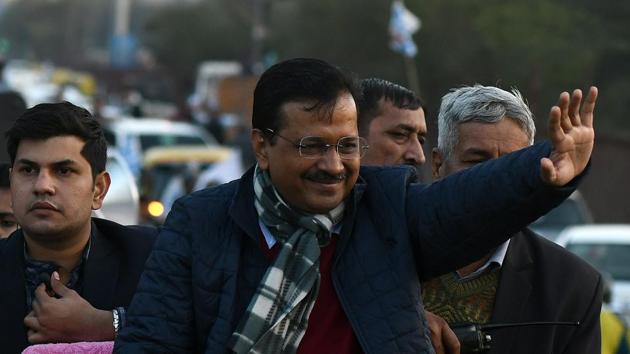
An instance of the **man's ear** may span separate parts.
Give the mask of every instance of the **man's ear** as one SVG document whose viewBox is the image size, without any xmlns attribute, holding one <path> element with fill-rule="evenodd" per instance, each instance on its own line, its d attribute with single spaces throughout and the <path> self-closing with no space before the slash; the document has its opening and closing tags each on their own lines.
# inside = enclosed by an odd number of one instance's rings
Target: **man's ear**
<svg viewBox="0 0 630 354">
<path fill-rule="evenodd" d="M 107 171 L 104 171 L 95 176 L 94 185 L 92 205 L 92 210 L 97 210 L 101 208 L 105 197 L 108 191 L 111 184 L 111 177 Z"/>
<path fill-rule="evenodd" d="M 255 154 L 258 165 L 262 170 L 266 170 L 268 167 L 268 158 L 267 149 L 268 145 L 265 140 L 265 137 L 263 133 L 260 129 L 252 129 L 250 139 L 253 150 Z"/>
<path fill-rule="evenodd" d="M 436 180 L 440 178 L 440 167 L 441 169 L 444 162 L 444 161 L 442 156 L 438 149 L 439 148 L 433 148 L 432 151 L 432 176 L 434 180 Z"/>
</svg>

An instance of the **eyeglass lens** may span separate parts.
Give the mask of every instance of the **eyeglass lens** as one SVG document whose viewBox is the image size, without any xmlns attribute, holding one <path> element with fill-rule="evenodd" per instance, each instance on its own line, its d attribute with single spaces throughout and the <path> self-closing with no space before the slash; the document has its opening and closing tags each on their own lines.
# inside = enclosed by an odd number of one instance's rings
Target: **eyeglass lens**
<svg viewBox="0 0 630 354">
<path fill-rule="evenodd" d="M 357 137 L 344 137 L 339 139 L 336 145 L 337 152 L 341 158 L 346 158 L 348 159 L 362 157 L 365 151 L 364 146 L 366 145 L 363 138 Z M 300 154 L 305 157 L 318 157 L 324 155 L 328 150 L 330 148 L 334 146 L 325 142 L 319 137 L 303 137 L 300 142 Z"/>
</svg>

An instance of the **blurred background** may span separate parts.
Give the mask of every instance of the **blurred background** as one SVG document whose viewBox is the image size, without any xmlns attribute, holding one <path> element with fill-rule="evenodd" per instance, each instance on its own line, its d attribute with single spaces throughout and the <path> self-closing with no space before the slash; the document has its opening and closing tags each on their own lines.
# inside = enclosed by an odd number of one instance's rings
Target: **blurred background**
<svg viewBox="0 0 630 354">
<path fill-rule="evenodd" d="M 544 136 L 548 110 L 561 91 L 597 85 L 601 92 L 597 112 L 597 142 L 592 171 L 581 191 L 596 222 L 630 222 L 630 213 L 626 199 L 630 192 L 626 177 L 630 171 L 630 69 L 630 3 L 611 0 L 526 0 L 508 2 L 495 0 L 407 0 L 404 4 L 414 19 L 405 18 L 415 49 L 404 53 L 392 50 L 392 42 L 398 34 L 392 32 L 392 0 L 361 1 L 254 0 L 0 0 L 0 54 L 6 63 L 4 83 L 22 94 L 28 106 L 53 99 L 66 99 L 90 109 L 99 116 L 113 118 L 124 115 L 157 117 L 191 122 L 205 126 L 219 143 L 241 144 L 250 119 L 251 91 L 259 74 L 268 66 L 280 60 L 298 56 L 319 57 L 353 71 L 360 77 L 376 76 L 400 83 L 418 91 L 428 106 L 429 150 L 435 141 L 436 117 L 440 97 L 451 87 L 476 83 L 521 89 L 537 118 L 540 136 Z M 247 163 L 252 156 L 243 156 Z"/>
<path fill-rule="evenodd" d="M 0 62 L 4 70 L 0 85 L 0 129 L 7 130 L 19 110 L 39 103 L 67 100 L 88 109 L 103 122 L 111 148 L 108 164 L 114 183 L 100 215 L 125 223 L 161 223 L 175 198 L 197 189 L 235 179 L 253 163 L 249 140 L 252 93 L 258 77 L 269 65 L 293 57 L 319 57 L 352 71 L 359 77 L 380 77 L 404 85 L 418 92 L 425 102 L 429 136 L 425 154 L 435 145 L 436 119 L 441 97 L 452 87 L 477 83 L 521 90 L 537 118 L 539 139 L 545 138 L 548 111 L 562 91 L 598 85 L 600 92 L 596 114 L 597 136 L 591 171 L 580 188 L 562 207 L 535 223 L 536 230 L 557 241 L 558 235 L 570 225 L 601 223 L 630 223 L 630 21 L 630 2 L 611 0 L 419 0 L 415 1 L 361 0 L 0 0 Z M 627 288 L 614 290 L 626 313 L 630 313 L 630 228 L 615 228 L 602 231 L 613 235 L 594 239 L 565 233 L 560 240 Z M 586 234 L 596 235 L 602 230 L 591 229 Z M 0 158 L 8 159 L 2 148 Z M 423 176 L 429 177 L 428 164 Z"/>
</svg>

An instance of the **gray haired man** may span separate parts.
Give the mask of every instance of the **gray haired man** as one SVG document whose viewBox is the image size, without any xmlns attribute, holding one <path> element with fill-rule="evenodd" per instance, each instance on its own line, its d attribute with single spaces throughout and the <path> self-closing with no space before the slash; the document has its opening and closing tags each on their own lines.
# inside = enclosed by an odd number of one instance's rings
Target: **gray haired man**
<svg viewBox="0 0 630 354">
<path fill-rule="evenodd" d="M 542 326 L 526 326 L 492 330 L 491 353 L 595 353 L 600 351 L 600 335 L 599 316 L 602 299 L 601 277 L 593 268 L 571 253 L 526 228 L 516 233 L 507 241 L 483 257 L 459 269 L 423 283 L 422 292 L 426 310 L 444 319 L 452 327 L 467 323 L 510 323 L 544 321 L 580 322 L 577 326 L 550 324 Z M 534 140 L 535 128 L 532 114 L 518 91 L 508 92 L 496 87 L 476 85 L 454 89 L 443 97 L 438 119 L 438 147 L 432 150 L 432 171 L 434 179 L 440 179 L 484 162 L 532 145 Z M 572 106 L 569 111 L 578 112 L 580 107 Z M 466 344 L 462 343 L 462 352 L 466 352 Z M 530 210 L 522 209 L 524 215 Z"/>
</svg>

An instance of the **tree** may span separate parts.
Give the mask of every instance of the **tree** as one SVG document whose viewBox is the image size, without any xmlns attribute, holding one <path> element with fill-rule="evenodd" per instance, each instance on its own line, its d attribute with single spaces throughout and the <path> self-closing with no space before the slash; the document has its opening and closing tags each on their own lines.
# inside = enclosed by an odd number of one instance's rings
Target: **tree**
<svg viewBox="0 0 630 354">
<path fill-rule="evenodd" d="M 80 0 L 60 0 L 56 1 L 34 0 L 13 1 L 6 9 L 0 22 L 0 32 L 10 40 L 11 46 L 10 57 L 23 58 L 37 60 L 48 60 L 69 65 L 82 63 L 92 50 L 101 46 L 107 36 L 108 22 L 108 16 L 102 16 L 108 13 L 109 8 L 107 0 L 84 1 Z"/>
</svg>

